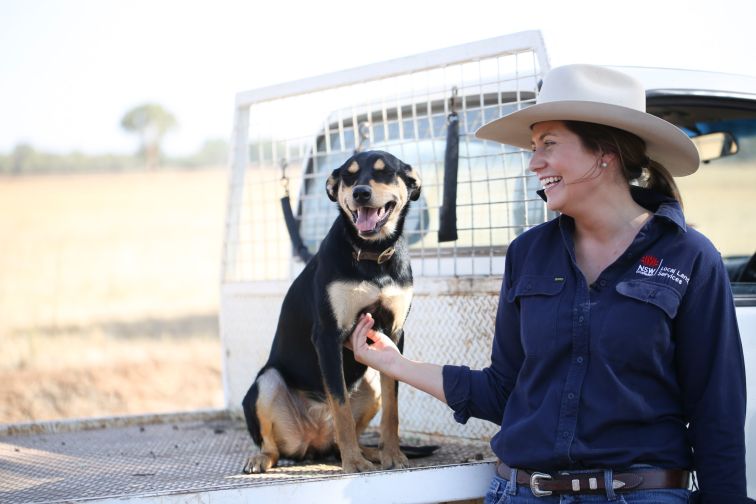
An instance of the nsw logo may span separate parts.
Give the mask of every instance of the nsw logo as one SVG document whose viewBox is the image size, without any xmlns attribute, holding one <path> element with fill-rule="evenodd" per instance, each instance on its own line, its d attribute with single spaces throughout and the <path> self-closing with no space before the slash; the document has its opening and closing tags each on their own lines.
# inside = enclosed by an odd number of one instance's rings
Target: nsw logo
<svg viewBox="0 0 756 504">
<path fill-rule="evenodd" d="M 650 277 L 654 276 L 658 271 L 663 261 L 654 256 L 650 255 L 646 255 L 641 258 L 640 263 L 635 273 Z"/>
</svg>

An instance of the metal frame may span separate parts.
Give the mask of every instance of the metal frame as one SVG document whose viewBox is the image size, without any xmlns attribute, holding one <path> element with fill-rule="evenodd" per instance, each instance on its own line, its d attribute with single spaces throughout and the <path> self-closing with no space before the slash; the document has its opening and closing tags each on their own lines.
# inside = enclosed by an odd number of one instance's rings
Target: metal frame
<svg viewBox="0 0 756 504">
<path fill-rule="evenodd" d="M 524 190 L 509 199 L 510 188 L 524 186 L 526 154 L 519 150 L 471 138 L 480 121 L 529 103 L 534 98 L 537 80 L 550 68 L 540 33 L 532 30 L 241 93 L 236 96 L 226 236 L 222 267 L 220 325 L 223 348 L 223 382 L 228 409 L 238 412 L 243 395 L 267 357 L 286 290 L 303 265 L 292 257 L 285 230 L 275 197 L 281 157 L 290 165 L 286 175 L 294 176 L 299 162 L 302 178 L 292 178 L 291 194 L 297 194 L 297 184 L 320 183 L 327 157 L 348 156 L 359 140 L 355 127 L 363 114 L 377 126 L 368 133 L 377 146 L 383 140 L 400 155 L 420 156 L 421 147 L 434 160 L 419 169 L 430 168 L 433 176 L 422 175 L 428 205 L 436 205 L 441 188 L 438 159 L 443 160 L 443 147 L 435 120 L 450 113 L 446 97 L 453 87 L 459 88 L 460 138 L 460 170 L 465 160 L 466 178 L 458 179 L 467 193 L 458 202 L 460 211 L 471 211 L 473 184 L 482 184 L 489 203 L 478 208 L 472 231 L 460 227 L 460 234 L 467 232 L 471 239 L 450 244 L 436 244 L 434 230 L 426 227 L 421 248 L 412 249 L 415 290 L 412 313 L 405 328 L 409 337 L 404 350 L 408 356 L 432 362 L 448 362 L 480 367 L 487 366 L 506 247 L 515 234 L 507 228 L 510 204 L 522 204 Z M 472 418 L 465 426 L 457 425 L 441 403 L 406 387 L 400 387 L 401 432 L 421 434 L 430 432 L 476 440 L 487 439 L 495 432 L 493 424 Z M 298 203 L 325 201 L 325 194 L 303 194 Z M 336 212 L 329 204 L 327 218 L 329 227 Z M 420 121 L 425 121 L 429 137 L 420 135 Z M 398 128 L 398 137 L 389 136 L 389 128 Z M 401 133 L 404 126 L 413 129 L 411 134 Z M 308 162 L 314 164 L 312 173 L 306 172 Z M 502 218 L 494 225 L 492 212 Z M 318 137 L 326 147 L 319 150 Z"/>
<path fill-rule="evenodd" d="M 538 66 L 543 73 L 550 68 L 540 31 L 526 31 L 383 62 L 354 68 L 240 93 L 236 95 L 231 157 L 231 171 L 227 215 L 227 233 L 224 248 L 221 278 L 226 279 L 234 274 L 228 269 L 236 267 L 236 250 L 232 244 L 238 240 L 238 227 L 244 192 L 245 173 L 249 160 L 248 150 L 250 118 L 249 108 L 254 104 L 287 98 L 320 91 L 342 88 L 361 83 L 424 71 L 430 69 L 469 62 L 473 62 L 503 54 L 513 54 L 524 51 L 532 51 L 538 60 Z"/>
</svg>

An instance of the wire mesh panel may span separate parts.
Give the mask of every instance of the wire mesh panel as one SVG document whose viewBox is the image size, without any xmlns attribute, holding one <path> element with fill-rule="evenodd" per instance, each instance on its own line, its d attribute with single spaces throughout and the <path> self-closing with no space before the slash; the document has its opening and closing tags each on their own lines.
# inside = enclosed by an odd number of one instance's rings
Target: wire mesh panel
<svg viewBox="0 0 756 504">
<path fill-rule="evenodd" d="M 422 195 L 411 211 L 404 229 L 415 258 L 422 258 L 415 275 L 488 275 L 500 272 L 500 265 L 493 261 L 516 235 L 547 217 L 544 204 L 535 194 L 537 181 L 527 171 L 528 152 L 475 138 L 474 133 L 483 123 L 534 102 L 543 62 L 536 49 L 518 47 L 513 49 L 504 48 L 487 57 L 472 56 L 462 60 L 396 74 L 390 63 L 384 64 L 386 75 L 340 86 L 336 78 L 330 87 L 307 89 L 291 94 L 284 88 L 279 96 L 264 96 L 239 106 L 249 118 L 247 132 L 237 132 L 234 171 L 245 173 L 232 178 L 228 239 L 225 245 L 223 282 L 289 279 L 290 245 L 278 202 L 284 191 L 280 178 L 287 176 L 303 240 L 313 254 L 338 213 L 334 204 L 325 197 L 325 178 L 357 150 L 374 149 L 387 150 L 418 170 L 422 179 Z M 438 243 L 439 207 L 442 203 L 447 119 L 452 110 L 450 99 L 454 95 L 460 125 L 459 164 L 457 195 L 458 241 Z M 449 269 L 431 259 L 449 258 L 460 259 L 487 257 L 488 261 L 451 261 Z"/>
<path fill-rule="evenodd" d="M 519 234 L 549 217 L 543 202 L 536 196 L 537 181 L 527 170 L 529 152 L 474 138 L 474 132 L 485 122 L 535 102 L 538 82 L 548 65 L 539 32 L 528 32 L 241 94 L 237 98 L 236 124 L 226 240 L 224 250 L 221 328 L 227 357 L 226 368 L 227 401 L 235 408 L 267 354 L 275 323 L 269 307 L 279 305 L 289 283 L 303 266 L 295 259 L 279 201 L 288 189 L 301 238 L 309 251 L 314 254 L 338 214 L 337 206 L 325 194 L 326 178 L 356 151 L 374 149 L 389 151 L 419 172 L 423 191 L 406 218 L 404 233 L 409 242 L 417 293 L 408 325 L 414 326 L 407 352 L 432 346 L 439 352 L 427 358 L 440 363 L 460 354 L 459 345 L 469 344 L 471 362 L 487 363 L 499 288 L 455 292 L 452 283 L 437 291 L 423 291 L 422 282 L 464 278 L 500 279 L 507 245 Z M 459 117 L 459 148 L 456 207 L 458 240 L 438 241 L 440 208 L 443 200 L 447 120 L 453 111 Z M 436 324 L 418 324 L 424 305 L 445 315 L 445 326 L 461 329 L 477 328 L 462 338 L 447 329 L 439 342 Z M 261 312 L 248 303 L 260 302 L 259 285 L 279 304 L 267 302 L 263 322 L 250 321 L 250 314 Z M 429 426 L 429 431 L 448 432 L 448 426 Z M 444 303 L 453 302 L 455 309 L 444 311 Z M 418 420 L 412 430 L 424 430 Z M 476 312 L 474 321 L 463 317 Z M 415 401 L 409 396 L 407 408 Z M 457 313 L 463 318 L 448 318 Z"/>
</svg>

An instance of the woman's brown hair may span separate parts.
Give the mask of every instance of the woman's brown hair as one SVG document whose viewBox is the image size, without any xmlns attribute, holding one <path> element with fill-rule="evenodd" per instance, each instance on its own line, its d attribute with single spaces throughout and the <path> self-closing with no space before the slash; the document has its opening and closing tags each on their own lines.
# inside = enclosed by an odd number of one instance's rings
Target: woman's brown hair
<svg viewBox="0 0 756 504">
<path fill-rule="evenodd" d="M 642 187 L 654 190 L 675 199 L 682 205 L 682 200 L 676 183 L 665 167 L 647 156 L 645 141 L 633 134 L 617 128 L 593 123 L 577 121 L 563 121 L 567 129 L 579 137 L 584 148 L 595 153 L 605 153 L 617 155 L 625 178 L 629 182 L 636 181 Z"/>
</svg>

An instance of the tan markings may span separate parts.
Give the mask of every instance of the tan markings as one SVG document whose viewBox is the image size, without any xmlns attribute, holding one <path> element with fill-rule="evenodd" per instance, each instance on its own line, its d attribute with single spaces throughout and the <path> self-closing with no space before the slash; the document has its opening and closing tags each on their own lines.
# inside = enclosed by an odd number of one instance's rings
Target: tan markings
<svg viewBox="0 0 756 504">
<path fill-rule="evenodd" d="M 353 161 L 347 169 L 348 172 L 352 174 L 357 173 L 359 170 L 360 169 L 358 163 L 355 161 Z"/>
<path fill-rule="evenodd" d="M 378 240 L 385 239 L 392 236 L 395 232 L 401 211 L 409 200 L 409 195 L 407 186 L 401 178 L 397 178 L 394 184 L 377 183 L 371 180 L 369 184 L 372 190 L 372 196 L 368 206 L 377 208 L 382 207 L 392 201 L 397 203 L 389 219 L 378 232 L 373 236 L 366 237 L 367 240 Z M 342 208 L 349 213 L 355 213 L 358 206 L 353 198 L 352 187 L 341 183 L 338 189 L 338 196 L 337 200 Z"/>
<path fill-rule="evenodd" d="M 385 164 L 383 160 L 379 158 L 376 161 L 374 164 L 373 168 L 376 170 L 381 170 L 385 168 Z"/>
<path fill-rule="evenodd" d="M 411 178 L 415 180 L 417 186 L 419 187 L 422 185 L 420 177 L 418 171 L 413 168 L 409 171 L 408 176 Z"/>
<path fill-rule="evenodd" d="M 402 287 L 392 284 L 386 286 L 381 289 L 373 283 L 365 281 L 361 282 L 334 281 L 327 286 L 327 290 L 332 310 L 338 326 L 342 331 L 350 331 L 361 310 L 378 302 L 383 307 L 392 312 L 394 316 L 394 323 L 390 336 L 395 337 L 398 330 L 403 326 L 410 307 L 413 292 L 411 287 Z"/>
<path fill-rule="evenodd" d="M 337 401 L 329 392 L 327 395 L 334 421 L 336 442 L 339 448 L 342 462 L 342 467 L 343 471 L 348 473 L 369 471 L 375 468 L 372 463 L 365 459 L 362 454 L 358 443 L 355 423 L 348 396 L 343 402 Z"/>
<path fill-rule="evenodd" d="M 275 455 L 276 462 L 280 453 L 285 456 L 299 458 L 304 456 L 310 448 L 320 451 L 328 449 L 334 444 L 333 424 L 330 409 L 327 404 L 309 398 L 302 392 L 289 389 L 276 369 L 269 369 L 258 378 L 258 399 L 256 405 L 257 414 L 261 424 L 261 432 L 263 439 L 262 453 Z M 269 428 L 263 425 L 268 422 Z"/>
<path fill-rule="evenodd" d="M 401 178 L 397 178 L 395 183 L 388 184 L 376 182 L 372 180 L 369 183 L 373 193 L 372 200 L 376 202 L 373 206 L 379 206 L 384 205 L 390 201 L 397 201 L 397 209 L 401 209 L 408 201 L 408 190 L 406 185 Z"/>
<path fill-rule="evenodd" d="M 328 195 L 331 200 L 336 201 L 338 196 L 340 193 L 340 187 L 337 192 L 337 186 L 342 186 L 338 182 L 340 180 L 330 175 L 329 176 L 326 183 L 326 190 Z"/>
<path fill-rule="evenodd" d="M 381 389 L 380 374 L 372 368 L 368 368 L 365 374 L 358 384 L 354 391 L 350 395 L 351 408 L 356 427 L 357 437 L 361 434 L 378 411 L 381 405 Z"/>
<path fill-rule="evenodd" d="M 381 464 L 384 469 L 409 467 L 409 463 L 407 457 L 400 451 L 399 442 L 398 399 L 396 392 L 396 384 L 395 380 L 381 373 L 382 415 L 380 425 L 380 431 L 382 447 L 381 452 Z"/>
</svg>

